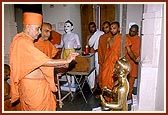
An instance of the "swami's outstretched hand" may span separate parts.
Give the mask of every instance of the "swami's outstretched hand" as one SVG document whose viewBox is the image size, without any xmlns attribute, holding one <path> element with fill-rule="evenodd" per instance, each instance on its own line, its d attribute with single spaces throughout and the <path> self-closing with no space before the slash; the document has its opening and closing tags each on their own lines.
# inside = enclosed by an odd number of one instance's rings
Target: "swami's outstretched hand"
<svg viewBox="0 0 168 115">
<path fill-rule="evenodd" d="M 76 56 L 80 55 L 78 54 L 80 53 L 70 53 L 67 59 L 65 60 L 69 63 L 73 60 L 75 60 Z"/>
</svg>

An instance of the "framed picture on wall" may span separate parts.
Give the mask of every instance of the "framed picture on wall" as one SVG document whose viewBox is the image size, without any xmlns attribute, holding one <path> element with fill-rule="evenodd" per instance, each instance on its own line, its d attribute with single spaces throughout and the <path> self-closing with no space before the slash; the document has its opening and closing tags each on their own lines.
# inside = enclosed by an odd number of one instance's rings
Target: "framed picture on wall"
<svg viewBox="0 0 168 115">
<path fill-rule="evenodd" d="M 60 31 L 64 31 L 64 22 L 58 22 L 58 30 Z"/>
<path fill-rule="evenodd" d="M 56 24 L 52 24 L 52 29 L 56 31 Z"/>
</svg>

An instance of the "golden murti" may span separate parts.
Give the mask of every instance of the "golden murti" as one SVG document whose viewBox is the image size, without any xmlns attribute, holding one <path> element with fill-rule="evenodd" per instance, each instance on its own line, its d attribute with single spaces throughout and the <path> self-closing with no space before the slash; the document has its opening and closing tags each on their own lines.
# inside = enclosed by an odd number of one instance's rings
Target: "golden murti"
<svg viewBox="0 0 168 115">
<path fill-rule="evenodd" d="M 128 93 L 129 89 L 129 84 L 127 80 L 127 76 L 129 73 L 131 69 L 131 65 L 130 64 L 126 59 L 125 57 L 120 59 L 116 62 L 113 72 L 114 70 L 114 74 L 117 79 L 114 84 L 114 88 L 113 86 L 112 90 L 107 88 L 106 86 L 103 88 L 102 95 L 100 95 L 100 98 L 102 102 L 101 101 L 102 106 L 110 108 L 110 110 L 115 111 L 128 111 L 127 98 Z M 113 101 L 111 102 L 107 102 L 104 97 L 104 95 L 109 97 L 113 99 Z"/>
</svg>

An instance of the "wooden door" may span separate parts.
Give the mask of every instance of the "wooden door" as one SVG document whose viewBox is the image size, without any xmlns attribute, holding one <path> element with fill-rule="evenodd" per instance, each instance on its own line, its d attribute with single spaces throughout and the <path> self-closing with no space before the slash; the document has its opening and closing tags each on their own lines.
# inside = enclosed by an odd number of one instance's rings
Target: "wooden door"
<svg viewBox="0 0 168 115">
<path fill-rule="evenodd" d="M 98 5 L 92 4 L 81 4 L 80 8 L 81 12 L 81 22 L 82 38 L 82 50 L 86 49 L 85 48 L 86 42 L 86 38 L 89 33 L 88 26 L 89 22 L 94 21 L 92 22 L 96 22 L 97 18 L 96 20 L 96 11 L 97 13 L 96 6 Z M 115 5 L 113 4 L 98 4 L 100 8 L 100 28 L 101 30 L 104 21 L 109 21 L 111 22 L 115 20 Z"/>
<path fill-rule="evenodd" d="M 93 7 L 92 9 L 93 5 L 89 4 L 90 5 L 84 4 L 82 4 L 80 8 L 81 8 L 81 29 L 82 33 L 81 37 L 82 35 L 81 41 L 82 39 L 82 50 L 86 49 L 85 48 L 86 42 L 86 38 L 89 33 L 88 27 L 89 23 L 89 22 L 93 21 Z"/>
</svg>

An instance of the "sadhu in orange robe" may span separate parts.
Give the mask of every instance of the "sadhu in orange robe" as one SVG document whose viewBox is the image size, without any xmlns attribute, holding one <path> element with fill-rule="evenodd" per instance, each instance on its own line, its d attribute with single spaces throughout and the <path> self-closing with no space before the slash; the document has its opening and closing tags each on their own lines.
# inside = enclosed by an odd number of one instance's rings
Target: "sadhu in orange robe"
<svg viewBox="0 0 168 115">
<path fill-rule="evenodd" d="M 137 78 L 138 70 L 138 63 L 136 63 L 130 58 L 128 54 L 126 56 L 128 60 L 131 64 L 132 68 L 129 75 L 129 89 L 128 98 L 129 100 L 132 96 L 133 88 L 135 79 Z M 131 49 L 134 54 L 136 58 L 139 57 L 140 53 L 140 37 L 137 35 L 132 37 L 128 35 L 130 34 L 127 34 L 127 36 L 130 40 L 132 44 Z"/>
<path fill-rule="evenodd" d="M 56 89 L 54 81 L 53 72 L 54 68 L 52 67 L 44 67 L 40 66 L 47 62 L 51 59 L 34 46 L 33 39 L 34 41 L 34 39 L 27 35 L 22 32 L 22 33 L 17 34 L 14 38 L 12 43 L 10 47 L 10 62 L 11 72 L 10 76 L 11 90 L 10 95 L 11 93 L 11 101 L 12 103 L 20 99 L 21 109 L 25 111 L 55 111 L 56 109 L 56 98 L 53 92 L 56 92 Z M 33 74 L 33 79 L 31 76 L 32 71 L 41 71 L 42 75 L 41 76 L 37 74 Z M 24 77 L 29 76 L 28 79 Z"/>
<path fill-rule="evenodd" d="M 35 47 L 37 48 L 44 53 L 49 57 L 52 58 L 57 54 L 58 50 L 59 49 L 56 49 L 52 43 L 48 40 L 42 40 L 40 37 L 37 42 L 34 43 Z"/>
<path fill-rule="evenodd" d="M 120 57 L 121 45 L 122 36 L 123 35 L 119 34 L 114 37 L 116 37 L 113 43 L 110 48 L 108 48 L 106 53 L 106 57 L 103 64 L 102 79 L 102 88 L 106 86 L 110 89 L 112 89 L 114 84 L 114 78 L 113 74 L 114 74 L 113 72 L 114 66 L 116 62 L 119 58 Z M 125 46 L 128 47 L 126 46 L 131 46 L 131 41 L 127 38 L 126 37 L 126 42 Z"/>
<path fill-rule="evenodd" d="M 98 48 L 98 56 L 99 70 L 98 79 L 98 83 L 100 87 L 101 89 L 102 87 L 102 77 L 103 65 L 106 53 L 107 49 L 107 39 L 110 37 L 112 37 L 112 34 L 110 33 L 106 33 L 108 34 L 104 34 L 100 36 Z"/>
</svg>

